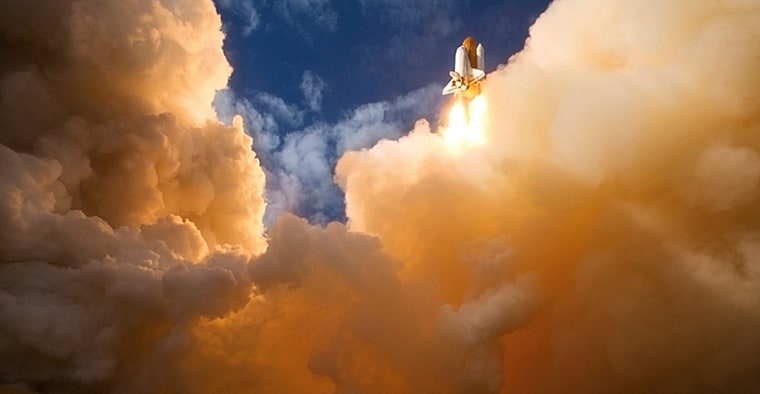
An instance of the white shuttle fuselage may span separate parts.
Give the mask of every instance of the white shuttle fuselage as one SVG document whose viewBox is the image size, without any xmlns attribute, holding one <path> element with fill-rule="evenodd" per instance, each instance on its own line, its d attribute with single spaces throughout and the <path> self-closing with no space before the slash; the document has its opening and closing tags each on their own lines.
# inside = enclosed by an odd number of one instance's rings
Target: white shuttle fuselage
<svg viewBox="0 0 760 394">
<path fill-rule="evenodd" d="M 468 36 L 461 46 L 457 48 L 455 55 L 454 70 L 450 72 L 451 79 L 447 85 L 442 89 L 442 95 L 453 94 L 466 99 L 471 99 L 480 94 L 480 82 L 484 79 L 486 75 L 484 71 L 484 48 L 481 44 L 477 44 L 475 40 Z"/>
</svg>

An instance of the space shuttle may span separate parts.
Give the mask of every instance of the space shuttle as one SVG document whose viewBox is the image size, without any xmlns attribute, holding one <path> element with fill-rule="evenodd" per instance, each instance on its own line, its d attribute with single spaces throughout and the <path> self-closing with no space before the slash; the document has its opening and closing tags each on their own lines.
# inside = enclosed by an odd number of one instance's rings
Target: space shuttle
<svg viewBox="0 0 760 394">
<path fill-rule="evenodd" d="M 454 70 L 449 73 L 452 78 L 442 91 L 442 95 L 454 94 L 460 97 L 468 100 L 480 95 L 480 83 L 486 76 L 484 69 L 484 47 L 476 42 L 473 38 L 468 36 L 458 48 L 455 53 Z"/>
</svg>

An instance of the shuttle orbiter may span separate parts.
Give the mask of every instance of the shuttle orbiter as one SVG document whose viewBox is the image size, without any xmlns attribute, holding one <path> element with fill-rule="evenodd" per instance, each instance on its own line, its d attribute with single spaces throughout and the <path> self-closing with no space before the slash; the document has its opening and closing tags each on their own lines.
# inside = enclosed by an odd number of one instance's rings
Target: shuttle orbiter
<svg viewBox="0 0 760 394">
<path fill-rule="evenodd" d="M 473 38 L 468 36 L 463 42 L 461 46 L 457 48 L 455 55 L 454 70 L 449 73 L 452 78 L 450 82 L 443 88 L 442 95 L 453 94 L 468 100 L 473 98 L 480 94 L 480 83 L 486 76 L 484 69 L 484 47 L 476 42 Z"/>
</svg>

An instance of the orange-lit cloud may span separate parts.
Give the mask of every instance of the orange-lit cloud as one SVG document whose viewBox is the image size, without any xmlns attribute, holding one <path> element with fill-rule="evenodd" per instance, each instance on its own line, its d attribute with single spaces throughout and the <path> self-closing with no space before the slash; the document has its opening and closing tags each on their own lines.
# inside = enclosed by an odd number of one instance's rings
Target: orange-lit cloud
<svg viewBox="0 0 760 394">
<path fill-rule="evenodd" d="M 0 13 L 0 44 L 3 54 L 0 71 L 0 214 L 0 361 L 0 383 L 38 391 L 71 392 L 155 392 L 169 377 L 166 368 L 186 346 L 188 327 L 201 316 L 220 317 L 247 304 L 252 284 L 245 268 L 250 255 L 263 252 L 263 174 L 241 127 L 225 127 L 214 120 L 210 104 L 215 90 L 226 83 L 230 68 L 222 54 L 220 22 L 211 2 L 31 2 L 5 2 Z"/>
<path fill-rule="evenodd" d="M 537 297 L 541 303 L 526 326 L 500 338 L 505 392 L 748 392 L 757 386 L 760 296 L 756 252 L 758 228 L 751 218 L 757 215 L 760 103 L 759 4 L 751 2 L 661 2 L 652 8 L 634 2 L 557 1 L 534 25 L 526 48 L 484 83 L 484 95 L 488 103 L 486 144 L 461 155 L 449 155 L 423 124 L 401 141 L 381 143 L 368 151 L 347 154 L 338 165 L 338 177 L 346 192 L 349 229 L 379 236 L 386 252 L 406 262 L 402 275 L 412 281 L 432 281 L 452 305 L 467 305 L 481 294 L 529 274 L 537 284 L 526 303 Z M 516 310 L 505 307 L 493 312 L 507 317 Z"/>
</svg>

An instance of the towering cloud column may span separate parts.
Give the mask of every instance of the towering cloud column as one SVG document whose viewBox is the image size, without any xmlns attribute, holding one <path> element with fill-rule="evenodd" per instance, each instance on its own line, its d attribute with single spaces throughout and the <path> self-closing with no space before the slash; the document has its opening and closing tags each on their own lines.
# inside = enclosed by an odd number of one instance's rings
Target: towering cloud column
<svg viewBox="0 0 760 394">
<path fill-rule="evenodd" d="M 221 23 L 210 1 L 155 1 L 136 2 L 68 1 L 6 1 L 0 4 L 0 179 L 0 365 L 0 382 L 41 391 L 155 391 L 170 378 L 165 369 L 187 344 L 187 327 L 201 316 L 220 317 L 246 304 L 251 286 L 244 268 L 249 256 L 262 252 L 263 174 L 250 148 L 252 142 L 239 127 L 226 127 L 214 120 L 211 104 L 215 90 L 225 86 L 230 69 L 222 53 Z"/>
</svg>

